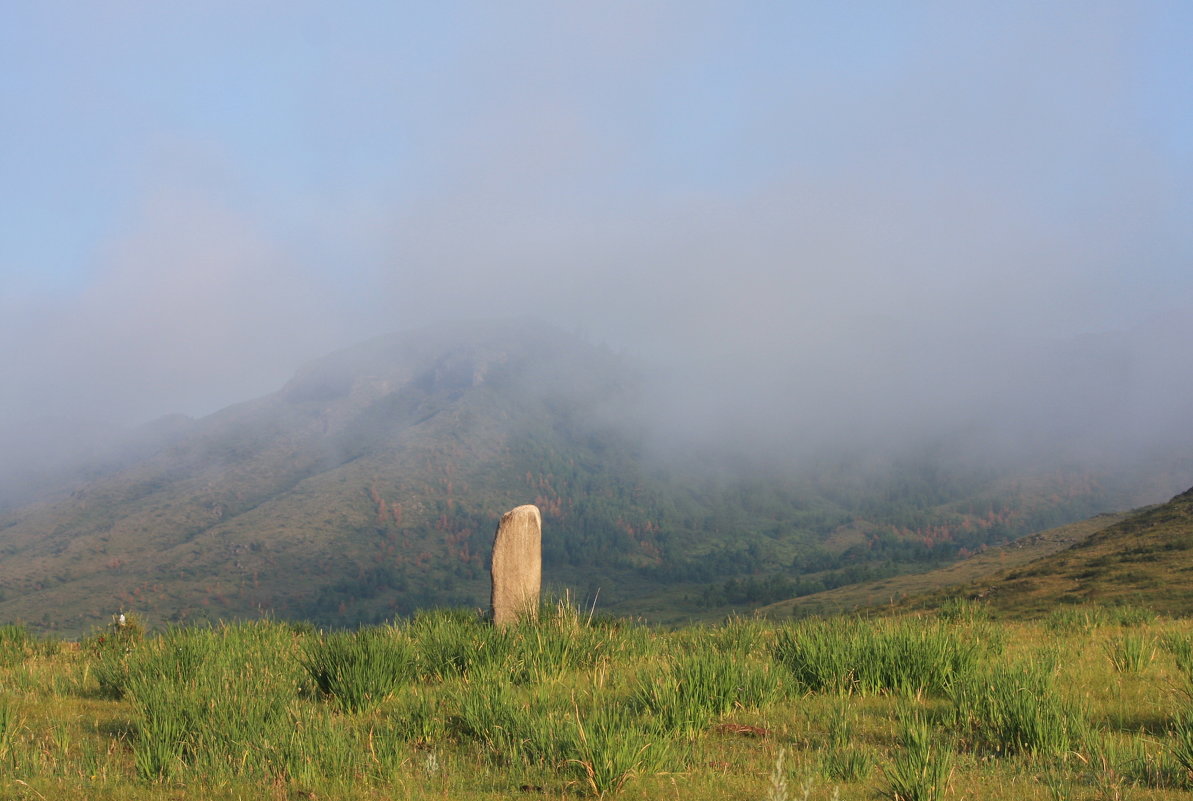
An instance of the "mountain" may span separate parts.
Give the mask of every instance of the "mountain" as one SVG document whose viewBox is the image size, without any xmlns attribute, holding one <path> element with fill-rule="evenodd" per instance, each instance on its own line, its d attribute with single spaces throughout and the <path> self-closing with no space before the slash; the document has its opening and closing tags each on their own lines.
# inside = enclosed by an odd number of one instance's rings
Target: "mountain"
<svg viewBox="0 0 1193 801">
<path fill-rule="evenodd" d="M 937 564 L 1054 525 L 1130 504 L 1139 487 L 1078 469 L 998 469 L 953 457 L 947 441 L 879 457 L 830 454 L 787 465 L 760 460 L 748 450 L 713 451 L 657 441 L 647 401 L 648 376 L 626 357 L 533 321 L 506 321 L 437 327 L 385 336 L 313 361 L 276 392 L 196 420 L 168 418 L 41 490 L 39 502 L 0 511 L 0 617 L 66 633 L 83 631 L 121 609 L 135 609 L 153 623 L 272 614 L 338 626 L 375 621 L 434 605 L 485 605 L 488 594 L 488 556 L 497 517 L 514 505 L 536 503 L 544 515 L 544 576 L 549 589 L 569 591 L 610 611 L 672 620 L 724 611 Z"/>
<path fill-rule="evenodd" d="M 193 614 L 246 615 L 273 608 L 293 615 L 330 602 L 337 609 L 385 590 L 402 593 L 409 578 L 479 588 L 494 519 L 509 506 L 529 500 L 558 515 L 557 473 L 541 472 L 554 454 L 568 452 L 567 468 L 580 479 L 597 451 L 610 451 L 613 440 L 601 437 L 604 416 L 633 376 L 610 354 L 527 323 L 452 328 L 381 338 L 309 364 L 277 393 L 192 422 L 155 452 L 86 482 L 65 499 L 8 512 L 0 524 L 0 616 L 72 628 L 104 618 L 118 608 L 150 609 L 177 620 Z M 476 592 L 461 591 L 437 601 L 471 601 Z M 609 453 L 600 470 L 615 470 L 618 454 Z M 350 592 L 327 592 L 340 583 Z M 410 610 L 396 601 L 392 611 Z"/>
</svg>

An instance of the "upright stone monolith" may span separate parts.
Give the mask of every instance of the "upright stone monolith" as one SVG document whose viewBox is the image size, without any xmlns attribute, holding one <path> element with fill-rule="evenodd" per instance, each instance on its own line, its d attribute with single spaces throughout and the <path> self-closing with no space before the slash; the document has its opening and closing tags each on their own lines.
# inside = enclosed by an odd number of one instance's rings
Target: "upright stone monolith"
<svg viewBox="0 0 1193 801">
<path fill-rule="evenodd" d="M 508 512 L 500 519 L 495 535 L 492 558 L 492 585 L 491 606 L 494 623 L 498 626 L 510 625 L 523 618 L 537 618 L 541 585 L 541 514 L 535 505 L 522 505 Z"/>
</svg>

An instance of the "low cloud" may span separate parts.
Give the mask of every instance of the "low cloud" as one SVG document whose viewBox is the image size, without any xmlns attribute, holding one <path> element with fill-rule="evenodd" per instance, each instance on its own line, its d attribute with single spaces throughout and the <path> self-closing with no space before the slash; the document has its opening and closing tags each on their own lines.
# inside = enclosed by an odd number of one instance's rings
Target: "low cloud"
<svg viewBox="0 0 1193 801">
<path fill-rule="evenodd" d="M 1160 34 L 1175 23 L 1155 8 L 1004 5 L 973 17 L 943 5 L 864 19 L 839 11 L 756 10 L 661 2 L 573 8 L 526 2 L 495 13 L 457 7 L 374 19 L 355 5 L 328 21 L 311 5 L 218 17 L 123 4 L 113 20 L 30 19 L 20 53 L 27 78 L 46 75 L 38 104 L 17 104 L 25 122 L 17 153 L 44 139 L 47 153 L 13 166 L 14 186 L 36 200 L 42 184 L 62 187 L 46 205 L 79 260 L 70 273 L 43 282 L 34 264 L 7 285 L 0 307 L 3 430 L 29 432 L 36 418 L 100 426 L 133 424 L 175 411 L 196 416 L 277 389 L 303 361 L 376 334 L 447 320 L 531 315 L 625 351 L 653 367 L 659 426 L 680 441 L 742 440 L 775 449 L 913 440 L 968 430 L 994 452 L 1137 453 L 1178 439 L 1193 392 L 1184 354 L 1193 314 L 1187 121 L 1169 113 L 1183 90 L 1166 84 L 1187 59 Z M 16 225 L 52 225 L 13 207 Z"/>
</svg>

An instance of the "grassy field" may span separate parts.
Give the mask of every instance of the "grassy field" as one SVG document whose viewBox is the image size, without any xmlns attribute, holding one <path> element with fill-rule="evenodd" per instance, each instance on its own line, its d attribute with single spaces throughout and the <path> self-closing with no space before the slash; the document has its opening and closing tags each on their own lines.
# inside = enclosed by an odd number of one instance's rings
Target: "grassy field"
<svg viewBox="0 0 1193 801">
<path fill-rule="evenodd" d="M 784 623 L 739 618 L 714 626 L 661 630 L 619 620 L 591 619 L 563 604 L 545 610 L 542 621 L 498 632 L 468 611 L 442 611 L 397 624 L 349 632 L 326 632 L 271 621 L 172 629 L 143 636 L 135 622 L 98 631 L 81 642 L 36 639 L 17 626 L 0 627 L 0 799 L 472 799 L 616 796 L 622 799 L 1016 799 L 1188 799 L 1193 782 L 1193 625 L 1133 607 L 1066 607 L 1037 622 L 995 621 L 984 606 L 958 600 L 919 617 L 814 619 Z"/>
</svg>

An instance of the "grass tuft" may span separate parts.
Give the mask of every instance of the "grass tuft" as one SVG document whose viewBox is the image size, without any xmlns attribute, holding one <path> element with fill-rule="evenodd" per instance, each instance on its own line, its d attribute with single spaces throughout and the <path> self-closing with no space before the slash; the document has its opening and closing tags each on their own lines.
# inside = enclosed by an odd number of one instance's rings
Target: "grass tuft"
<svg viewBox="0 0 1193 801">
<path fill-rule="evenodd" d="M 691 737 L 708 727 L 710 723 L 736 709 L 752 709 L 774 701 L 781 692 L 778 676 L 768 665 L 741 659 L 729 653 L 710 651 L 705 653 L 684 654 L 674 658 L 662 672 L 651 670 L 640 675 L 632 700 L 633 707 L 657 721 L 665 730 Z"/>
<path fill-rule="evenodd" d="M 951 743 L 932 728 L 922 717 L 915 715 L 903 721 L 899 738 L 901 747 L 893 757 L 890 764 L 883 767 L 887 785 L 880 789 L 881 793 L 892 801 L 938 801 L 943 797 L 953 770 L 953 753 Z"/>
<path fill-rule="evenodd" d="M 569 760 L 587 789 L 595 796 L 602 797 L 619 792 L 631 778 L 647 773 L 657 773 L 665 769 L 672 757 L 673 750 L 666 732 L 635 719 L 627 709 L 607 706 L 598 709 L 586 717 L 576 716 L 575 757 Z"/>
<path fill-rule="evenodd" d="M 950 694 L 958 727 L 978 745 L 996 754 L 1025 754 L 1055 757 L 1063 755 L 1082 739 L 1085 733 L 1084 710 L 1062 696 L 1058 690 L 1050 660 L 1038 659 L 972 676 L 953 685 Z"/>
<path fill-rule="evenodd" d="M 778 662 L 788 668 L 800 686 L 811 692 L 856 692 L 864 695 L 886 692 L 913 695 L 924 693 L 939 694 L 974 671 L 980 654 L 979 646 L 942 624 L 926 624 L 915 621 L 892 623 L 871 622 L 854 619 L 831 619 L 804 622 L 780 631 L 773 655 Z"/>
<path fill-rule="evenodd" d="M 334 632 L 309 642 L 303 650 L 299 661 L 322 694 L 334 700 L 343 711 L 357 712 L 374 708 L 411 680 L 415 674 L 416 654 L 413 645 L 399 633 L 391 629 L 370 628 L 351 632 Z"/>
<path fill-rule="evenodd" d="M 1142 633 L 1130 632 L 1109 640 L 1102 646 L 1114 670 L 1120 673 L 1136 675 L 1142 673 L 1155 657 L 1156 651 L 1154 639 Z"/>
</svg>

